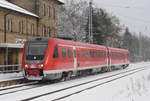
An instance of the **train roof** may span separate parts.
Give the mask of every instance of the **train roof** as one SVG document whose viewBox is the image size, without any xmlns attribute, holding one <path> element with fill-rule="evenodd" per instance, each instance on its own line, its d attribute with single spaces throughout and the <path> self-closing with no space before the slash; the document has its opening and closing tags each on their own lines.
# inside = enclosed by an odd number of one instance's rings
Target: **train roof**
<svg viewBox="0 0 150 101">
<path fill-rule="evenodd" d="M 106 49 L 107 47 L 102 45 L 98 45 L 85 43 L 81 42 L 77 42 L 69 40 L 66 40 L 55 38 L 39 37 L 37 37 L 35 38 L 28 39 L 28 41 L 39 41 L 39 40 L 43 41 L 47 41 L 51 40 L 55 42 L 57 44 L 62 44 L 70 46 L 87 47 L 88 48 L 97 48 Z M 114 50 L 120 52 L 118 51 L 129 52 L 128 50 L 119 48 L 108 47 L 109 49 L 113 51 Z"/>
<path fill-rule="evenodd" d="M 93 48 L 103 48 L 104 49 L 108 47 L 106 47 L 101 45 L 97 45 L 85 43 L 81 42 L 77 42 L 69 40 L 65 40 L 53 38 L 50 38 L 54 40 L 59 44 L 62 44 L 74 46 L 78 46 L 81 47 L 79 46 L 83 47 L 87 47 L 88 49 L 88 47 Z"/>
<path fill-rule="evenodd" d="M 117 51 L 120 51 L 129 52 L 127 49 L 117 48 L 109 47 L 109 49 Z"/>
</svg>

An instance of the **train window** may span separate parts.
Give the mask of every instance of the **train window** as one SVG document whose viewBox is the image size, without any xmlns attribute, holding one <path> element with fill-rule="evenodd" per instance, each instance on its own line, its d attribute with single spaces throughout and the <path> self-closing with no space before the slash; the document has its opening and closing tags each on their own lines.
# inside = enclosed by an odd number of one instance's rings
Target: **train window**
<svg viewBox="0 0 150 101">
<path fill-rule="evenodd" d="M 68 57 L 71 58 L 72 57 L 71 54 L 71 49 L 68 49 Z"/>
<path fill-rule="evenodd" d="M 62 57 L 65 58 L 66 56 L 66 49 L 64 48 L 62 48 Z"/>
<path fill-rule="evenodd" d="M 102 59 L 103 55 L 103 52 L 100 52 L 100 56 Z"/>
<path fill-rule="evenodd" d="M 117 52 L 116 55 L 117 59 L 119 56 L 119 54 Z"/>
<path fill-rule="evenodd" d="M 90 57 L 94 57 L 92 55 L 92 51 L 90 51 Z"/>
<path fill-rule="evenodd" d="M 53 56 L 53 58 L 58 58 L 58 46 L 56 44 Z"/>
<path fill-rule="evenodd" d="M 96 52 L 96 57 L 100 57 L 98 55 L 98 52 Z"/>
<path fill-rule="evenodd" d="M 104 51 L 103 54 L 104 52 L 103 56 L 106 57 L 106 53 Z"/>
<path fill-rule="evenodd" d="M 98 57 L 100 57 L 100 52 L 98 52 Z"/>
<path fill-rule="evenodd" d="M 93 50 L 93 59 L 95 56 L 95 52 Z"/>
<path fill-rule="evenodd" d="M 89 51 L 89 56 L 91 59 L 91 51 Z"/>
<path fill-rule="evenodd" d="M 82 58 L 84 58 L 84 51 L 82 49 L 81 54 L 82 54 Z"/>
<path fill-rule="evenodd" d="M 86 49 L 85 54 L 88 59 L 88 51 Z"/>
<path fill-rule="evenodd" d="M 114 54 L 115 53 L 111 52 L 111 58 L 114 58 Z"/>
</svg>

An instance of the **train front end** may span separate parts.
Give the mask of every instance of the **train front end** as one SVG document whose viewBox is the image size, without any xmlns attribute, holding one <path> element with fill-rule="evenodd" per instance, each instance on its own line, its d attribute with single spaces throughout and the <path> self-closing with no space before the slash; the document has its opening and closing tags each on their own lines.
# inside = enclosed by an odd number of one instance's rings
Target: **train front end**
<svg viewBox="0 0 150 101">
<path fill-rule="evenodd" d="M 24 77 L 29 80 L 42 80 L 44 76 L 43 74 L 44 62 L 44 58 L 47 56 L 45 55 L 46 53 L 49 41 L 49 38 L 31 38 L 33 39 L 29 39 L 25 44 L 24 47 L 22 66 Z"/>
</svg>

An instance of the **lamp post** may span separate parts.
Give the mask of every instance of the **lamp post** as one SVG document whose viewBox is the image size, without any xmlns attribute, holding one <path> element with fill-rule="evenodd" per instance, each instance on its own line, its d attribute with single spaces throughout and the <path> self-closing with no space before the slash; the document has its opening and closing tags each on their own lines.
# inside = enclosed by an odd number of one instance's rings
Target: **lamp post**
<svg viewBox="0 0 150 101">
<path fill-rule="evenodd" d="M 89 43 L 93 43 L 93 26 L 92 21 L 93 23 L 92 18 L 93 20 L 92 15 L 92 0 L 89 2 Z"/>
</svg>

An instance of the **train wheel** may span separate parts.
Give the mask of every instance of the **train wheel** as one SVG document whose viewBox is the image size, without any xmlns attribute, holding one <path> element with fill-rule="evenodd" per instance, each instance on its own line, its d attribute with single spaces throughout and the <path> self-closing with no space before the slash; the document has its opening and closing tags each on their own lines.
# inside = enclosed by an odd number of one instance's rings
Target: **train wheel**
<svg viewBox="0 0 150 101">
<path fill-rule="evenodd" d="M 111 72 L 112 70 L 111 66 L 109 66 L 106 68 L 106 72 Z"/>
<path fill-rule="evenodd" d="M 72 73 L 73 72 L 64 72 L 62 76 L 61 81 L 66 81 L 71 79 Z"/>
</svg>

